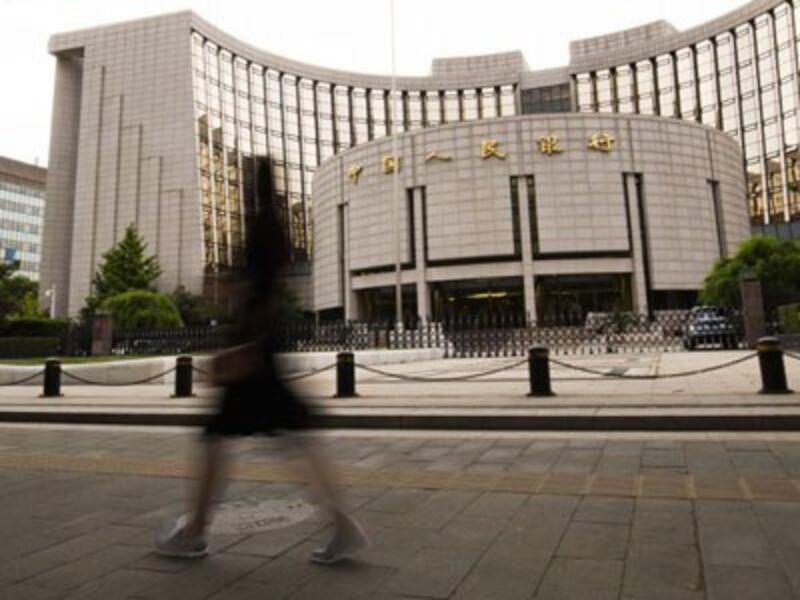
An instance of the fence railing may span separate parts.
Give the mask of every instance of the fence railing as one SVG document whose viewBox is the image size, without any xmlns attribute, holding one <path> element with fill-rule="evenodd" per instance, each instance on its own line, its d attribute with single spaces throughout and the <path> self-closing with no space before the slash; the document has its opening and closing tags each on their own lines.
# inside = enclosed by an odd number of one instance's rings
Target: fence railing
<svg viewBox="0 0 800 600">
<path fill-rule="evenodd" d="M 742 319 L 737 313 L 730 312 L 701 318 L 686 311 L 662 311 L 649 316 L 630 313 L 589 313 L 581 321 L 574 318 L 531 323 L 522 315 L 495 314 L 464 317 L 447 317 L 440 321 L 409 321 L 400 325 L 387 321 L 317 323 L 304 321 L 284 324 L 273 334 L 276 349 L 286 352 L 331 352 L 372 349 L 441 349 L 446 357 L 523 357 L 531 346 L 547 346 L 555 355 L 570 355 L 691 350 L 706 347 L 739 348 L 743 338 Z M 174 354 L 212 351 L 230 345 L 235 336 L 235 329 L 229 326 L 126 332 L 114 332 L 113 352 L 119 354 Z"/>
</svg>

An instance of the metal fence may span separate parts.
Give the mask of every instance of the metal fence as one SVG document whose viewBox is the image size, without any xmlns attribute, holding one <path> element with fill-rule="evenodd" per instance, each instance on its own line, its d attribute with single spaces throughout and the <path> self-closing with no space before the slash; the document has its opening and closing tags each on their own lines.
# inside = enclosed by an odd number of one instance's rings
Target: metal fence
<svg viewBox="0 0 800 600">
<path fill-rule="evenodd" d="M 400 326 L 391 322 L 345 322 L 317 323 L 305 321 L 283 324 L 275 333 L 276 347 L 285 352 L 326 352 L 374 349 L 443 349 L 445 357 L 523 357 L 531 346 L 547 346 L 554 355 L 569 355 L 692 350 L 706 348 L 737 348 L 741 346 L 743 335 L 742 319 L 737 312 L 725 312 L 705 321 L 687 311 L 661 311 L 649 316 L 630 313 L 590 313 L 582 321 L 527 323 L 523 315 L 487 315 L 447 318 L 441 321 L 409 321 Z M 232 342 L 234 331 L 231 326 L 216 326 L 114 333 L 113 352 L 117 354 L 171 354 L 205 352 L 223 348 Z"/>
</svg>

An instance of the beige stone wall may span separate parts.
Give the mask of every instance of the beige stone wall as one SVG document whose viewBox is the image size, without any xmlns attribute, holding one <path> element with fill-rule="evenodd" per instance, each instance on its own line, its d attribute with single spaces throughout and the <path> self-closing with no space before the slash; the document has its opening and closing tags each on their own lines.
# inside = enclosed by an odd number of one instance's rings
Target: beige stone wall
<svg viewBox="0 0 800 600">
<path fill-rule="evenodd" d="M 720 252 L 710 180 L 720 181 L 721 217 L 728 253 L 749 234 L 740 151 L 734 141 L 720 132 L 695 124 L 652 117 L 573 114 L 517 117 L 448 126 L 405 135 L 400 145 L 400 225 L 402 260 L 410 262 L 406 189 L 426 188 L 428 261 L 424 282 L 480 277 L 522 276 L 524 271 L 535 274 L 632 272 L 639 299 L 644 297 L 638 202 L 632 184 L 626 198 L 624 174 L 640 173 L 643 179 L 643 219 L 646 229 L 652 289 L 659 290 L 696 290 Z M 350 290 L 394 284 L 395 246 L 391 175 L 382 173 L 381 158 L 392 153 L 391 139 L 360 146 L 325 162 L 317 172 L 314 193 L 315 250 L 314 309 L 342 307 Z M 534 176 L 538 227 L 539 251 L 527 268 L 525 259 L 514 259 L 510 177 Z M 590 135 L 609 132 L 617 142 L 609 154 L 587 148 Z M 507 158 L 479 158 L 482 140 L 496 140 Z M 548 155 L 539 152 L 538 140 L 546 135 L 557 135 L 562 152 Z M 357 183 L 348 180 L 345 173 L 355 164 L 364 167 Z M 425 161 L 426 154 L 435 150 L 452 157 L 451 161 Z M 406 270 L 402 279 L 410 283 L 418 280 L 414 270 Z M 519 190 L 519 204 L 528 203 L 524 185 Z M 345 210 L 344 228 L 337 224 L 338 210 Z M 528 221 L 521 219 L 523 237 L 527 236 Z M 418 247 L 416 269 L 424 267 Z M 342 258 L 346 266 L 342 274 L 337 267 Z M 341 228 L 347 233 L 341 245 L 339 236 Z M 422 215 L 414 214 L 418 226 Z"/>
</svg>

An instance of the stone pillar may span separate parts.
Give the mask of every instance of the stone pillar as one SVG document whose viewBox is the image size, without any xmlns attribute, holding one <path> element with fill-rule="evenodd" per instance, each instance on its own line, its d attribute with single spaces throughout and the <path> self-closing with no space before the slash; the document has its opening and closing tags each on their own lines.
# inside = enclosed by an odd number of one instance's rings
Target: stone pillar
<svg viewBox="0 0 800 600">
<path fill-rule="evenodd" d="M 417 313 L 420 320 L 425 321 L 431 318 L 430 292 L 427 280 L 425 248 L 425 240 L 424 221 L 422 217 L 424 209 L 424 189 L 416 186 L 413 190 L 413 203 L 415 219 L 414 234 L 414 244 L 415 252 L 414 259 L 416 267 L 415 273 L 416 285 Z"/>
<path fill-rule="evenodd" d="M 110 355 L 112 348 L 112 316 L 108 313 L 97 313 L 92 324 L 92 338 L 91 355 L 95 356 Z"/>
<path fill-rule="evenodd" d="M 531 238 L 528 199 L 528 192 L 527 177 L 518 177 L 518 200 L 521 241 L 521 262 L 523 278 L 523 285 L 525 308 L 528 324 L 535 325 L 537 318 L 535 293 L 534 278 L 535 271 L 533 242 Z"/>
<path fill-rule="evenodd" d="M 636 179 L 633 175 L 625 175 L 624 180 L 625 190 L 624 190 L 630 216 L 630 221 L 632 246 L 631 250 L 633 266 L 632 273 L 632 280 L 634 299 L 634 311 L 640 314 L 648 314 L 649 310 L 644 258 L 645 252 L 642 241 L 641 231 L 643 215 L 639 212 L 638 194 Z"/>
<path fill-rule="evenodd" d="M 745 341 L 748 348 L 756 348 L 759 339 L 765 336 L 766 332 L 762 289 L 760 281 L 752 272 L 744 272 L 740 281 L 740 288 L 742 300 L 742 314 L 744 329 Z"/>
</svg>

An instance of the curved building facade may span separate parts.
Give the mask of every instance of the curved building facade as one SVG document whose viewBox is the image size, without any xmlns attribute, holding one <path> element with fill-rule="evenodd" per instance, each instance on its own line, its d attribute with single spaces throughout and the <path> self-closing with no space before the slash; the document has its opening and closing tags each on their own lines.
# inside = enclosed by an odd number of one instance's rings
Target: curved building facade
<svg viewBox="0 0 800 600">
<path fill-rule="evenodd" d="M 395 160 L 391 140 L 376 141 L 347 151 L 322 165 L 316 176 L 315 205 L 314 305 L 321 310 L 342 308 L 347 319 L 392 319 L 395 308 L 396 263 L 400 263 L 406 315 L 437 319 L 491 306 L 539 320 L 561 319 L 565 311 L 581 320 L 590 311 L 634 310 L 642 313 L 681 306 L 685 297 L 696 293 L 711 263 L 732 251 L 749 234 L 740 151 L 732 138 L 705 126 L 650 117 L 613 115 L 552 115 L 503 118 L 486 123 L 463 123 L 404 135 Z M 393 174 L 395 166 L 403 194 L 394 207 Z"/>
<path fill-rule="evenodd" d="M 800 213 L 795 207 L 795 189 L 797 52 L 794 3 L 758 0 L 705 27 L 680 33 L 664 22 L 572 44 L 570 66 L 531 72 L 520 52 L 433 61 L 430 77 L 400 77 L 393 95 L 391 78 L 325 69 L 270 54 L 228 35 L 189 11 L 52 36 L 49 48 L 57 59 L 42 267 L 42 289 L 58 286 L 58 313 L 76 315 L 90 291 L 92 276 L 104 252 L 119 239 L 128 223 L 136 223 L 164 270 L 158 286 L 167 292 L 179 285 L 214 296 L 224 293 L 225 273 L 242 263 L 246 222 L 261 202 L 275 202 L 282 212 L 291 241 L 292 284 L 306 307 L 314 310 L 312 278 L 328 276 L 310 261 L 316 254 L 312 218 L 314 175 L 320 164 L 345 151 L 398 134 L 402 137 L 459 123 L 494 120 L 518 115 L 580 112 L 648 114 L 690 120 L 716 127 L 737 141 L 744 150 L 749 183 L 741 204 L 748 202 L 754 228 L 791 236 Z M 686 75 L 686 49 L 691 51 L 692 78 Z M 725 39 L 732 39 L 733 59 L 725 53 Z M 670 87 L 664 57 L 672 64 Z M 765 18 L 774 37 L 766 41 Z M 650 65 L 652 77 L 649 89 L 645 63 Z M 735 94 L 728 83 L 735 76 Z"/>
</svg>

